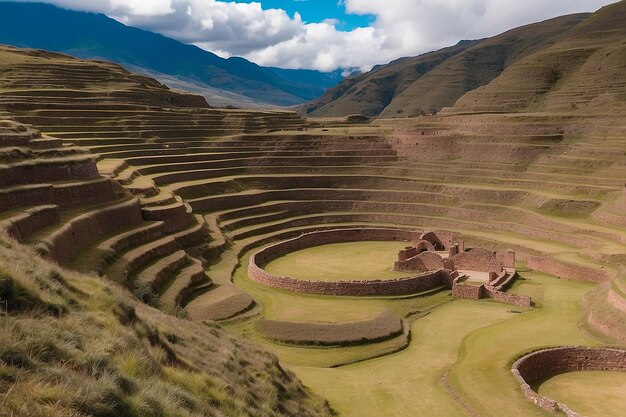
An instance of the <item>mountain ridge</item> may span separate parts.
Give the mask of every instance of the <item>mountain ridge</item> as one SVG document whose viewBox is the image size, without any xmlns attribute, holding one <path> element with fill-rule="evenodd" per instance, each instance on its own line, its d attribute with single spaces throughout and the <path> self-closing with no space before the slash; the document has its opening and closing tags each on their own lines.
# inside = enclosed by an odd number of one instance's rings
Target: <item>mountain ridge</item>
<svg viewBox="0 0 626 417">
<path fill-rule="evenodd" d="M 344 81 L 328 91 L 322 97 L 297 107 L 301 114 L 311 116 L 343 116 L 358 113 L 371 117 L 409 117 L 435 113 L 446 107 L 452 106 L 465 93 L 490 82 L 514 61 L 551 44 L 563 34 L 591 15 L 586 12 L 554 18 L 512 29 L 490 38 L 471 41 L 461 41 L 453 46 L 412 57 L 401 58 L 383 66 L 377 66 L 372 71 Z"/>
<path fill-rule="evenodd" d="M 340 70 L 327 74 L 309 70 L 285 70 L 269 67 L 263 67 L 239 57 L 223 58 L 193 45 L 188 45 L 162 35 L 122 24 L 102 14 L 66 10 L 48 4 L 0 2 L 0 43 L 23 47 L 42 49 L 64 53 L 83 59 L 102 59 L 136 68 L 142 68 L 150 72 L 190 79 L 198 83 L 246 97 L 256 102 L 281 106 L 295 105 L 317 97 L 327 88 L 335 84 L 341 76 Z"/>
</svg>

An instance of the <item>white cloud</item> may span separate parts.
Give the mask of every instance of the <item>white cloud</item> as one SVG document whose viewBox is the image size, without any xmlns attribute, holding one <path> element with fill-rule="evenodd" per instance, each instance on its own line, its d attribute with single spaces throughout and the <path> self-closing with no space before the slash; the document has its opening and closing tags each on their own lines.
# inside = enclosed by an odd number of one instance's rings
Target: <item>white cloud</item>
<svg viewBox="0 0 626 417">
<path fill-rule="evenodd" d="M 44 2 L 71 9 L 96 12 L 109 13 L 113 11 L 119 12 L 130 15 L 139 15 L 148 17 L 168 14 L 173 12 L 172 4 L 172 0 L 90 0 L 86 1 L 82 0 L 42 0 Z M 34 0 L 25 0 L 29 2 Z"/>
<path fill-rule="evenodd" d="M 379 36 L 386 36 L 383 53 L 391 50 L 394 56 L 410 55 L 450 45 L 461 39 L 477 39 L 495 35 L 515 27 L 566 14 L 584 11 L 594 11 L 604 5 L 613 2 L 609 0 L 442 0 L 344 0 L 348 12 L 359 14 L 376 14 L 376 20 L 373 25 Z"/>
<path fill-rule="evenodd" d="M 305 23 L 297 12 L 293 17 L 279 9 L 263 9 L 260 3 L 241 3 L 210 0 L 47 0 L 47 2 L 73 9 L 101 12 L 127 24 L 154 31 L 188 43 L 192 43 L 223 56 L 240 55 L 264 65 L 292 68 L 309 68 L 328 71 L 338 68 L 359 68 L 366 70 L 375 64 L 384 63 L 402 56 L 410 56 L 454 44 L 461 39 L 475 39 L 494 35 L 514 27 L 565 14 L 586 11 L 594 11 L 611 0 L 339 0 L 349 13 L 374 15 L 376 20 L 368 27 L 345 31 L 337 30 L 337 21 L 329 19 L 319 23 Z"/>
</svg>

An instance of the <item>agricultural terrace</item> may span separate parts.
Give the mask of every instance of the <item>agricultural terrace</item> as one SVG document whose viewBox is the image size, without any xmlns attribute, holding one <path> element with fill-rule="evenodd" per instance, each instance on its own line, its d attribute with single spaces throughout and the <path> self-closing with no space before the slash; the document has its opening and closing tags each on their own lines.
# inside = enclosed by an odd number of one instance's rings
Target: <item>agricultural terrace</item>
<svg viewBox="0 0 626 417">
<path fill-rule="evenodd" d="M 352 124 L 348 119 L 306 120 L 291 112 L 210 109 L 201 98 L 170 91 L 157 82 L 131 74 L 114 65 L 2 48 L 0 54 L 0 111 L 2 115 L 0 197 L 2 226 L 11 236 L 65 267 L 100 273 L 154 307 L 199 323 L 221 321 L 226 330 L 246 337 L 278 355 L 280 361 L 343 416 L 409 416 L 437 411 L 441 415 L 520 416 L 545 416 L 550 414 L 527 398 L 511 371 L 512 362 L 537 349 L 562 346 L 617 347 L 626 344 L 626 194 L 624 189 L 626 136 L 623 113 L 587 105 L 601 90 L 582 94 L 574 80 L 565 80 L 538 103 L 528 105 L 526 97 L 544 89 L 540 76 L 522 92 L 499 94 L 500 82 L 434 117 L 377 120 L 369 124 Z M 447 284 L 409 293 L 361 297 L 298 293 L 257 283 L 248 274 L 251 258 L 262 248 L 312 232 L 352 228 L 379 228 L 409 231 L 447 230 L 456 232 L 468 248 L 483 247 L 500 253 L 513 249 L 518 277 L 505 292 L 531 298 L 535 305 L 522 307 L 488 300 L 455 299 Z M 339 250 L 320 247 L 317 253 L 296 253 L 270 268 L 305 269 L 326 251 L 329 270 Z M 392 259 L 379 258 L 367 269 L 374 275 L 391 278 Z M 356 244 L 344 246 L 346 256 L 366 256 Z M 608 394 L 601 385 L 587 385 L 589 396 Z M 606 416 L 619 416 L 619 401 L 603 410 Z M 581 40 L 571 47 L 582 55 L 586 44 Z M 578 403 L 558 397 L 575 409 Z M 576 99 L 577 107 L 565 106 Z"/>
</svg>

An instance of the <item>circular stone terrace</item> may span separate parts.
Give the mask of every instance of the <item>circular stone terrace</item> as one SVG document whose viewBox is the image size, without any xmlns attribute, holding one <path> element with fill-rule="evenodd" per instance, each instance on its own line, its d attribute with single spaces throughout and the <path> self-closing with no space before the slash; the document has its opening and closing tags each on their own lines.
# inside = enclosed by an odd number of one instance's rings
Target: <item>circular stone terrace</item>
<svg viewBox="0 0 626 417">
<path fill-rule="evenodd" d="M 415 294 L 444 287 L 452 289 L 454 297 L 476 299 L 487 297 L 518 305 L 527 306 L 531 303 L 529 298 L 503 292 L 515 277 L 514 252 L 498 253 L 480 248 L 473 248 L 466 252 L 462 242 L 457 242 L 453 233 L 445 231 L 425 232 L 386 228 L 347 228 L 311 232 L 303 234 L 298 237 L 269 245 L 253 254 L 248 265 L 248 275 L 253 281 L 274 288 L 303 293 L 343 296 L 401 296 Z M 340 263 L 329 252 L 338 244 L 350 244 L 367 246 L 366 242 L 403 242 L 402 245 L 373 245 L 380 249 L 393 248 L 397 261 L 387 253 L 379 255 L 381 259 L 389 259 L 389 268 L 378 268 L 377 273 L 367 272 L 359 279 L 351 279 L 359 276 L 354 272 L 372 265 L 380 265 L 380 259 L 368 260 L 367 256 L 376 256 L 375 253 L 347 256 Z M 298 276 L 283 275 L 278 273 L 290 271 L 289 257 L 295 253 L 314 247 L 317 254 L 303 263 L 291 265 L 292 270 L 298 269 Z M 276 260 L 286 261 L 276 268 Z M 324 254 L 328 255 L 328 263 L 324 258 Z M 318 265 L 310 260 L 316 259 Z"/>
<path fill-rule="evenodd" d="M 542 349 L 528 353 L 520 358 L 513 364 L 511 371 L 518 382 L 524 395 L 538 406 L 548 411 L 561 415 L 565 415 L 569 417 L 584 417 L 565 404 L 539 394 L 535 387 L 553 377 L 565 373 L 581 371 L 603 371 L 626 372 L 626 350 L 615 348 L 601 348 L 574 346 L 557 347 Z"/>
<path fill-rule="evenodd" d="M 419 238 L 420 233 L 406 230 L 375 228 L 357 228 L 353 229 L 337 229 L 306 233 L 296 238 L 291 239 L 268 246 L 252 255 L 248 269 L 248 275 L 252 280 L 267 286 L 303 293 L 350 296 L 396 296 L 416 293 L 428 290 L 441 285 L 442 271 L 429 271 L 396 278 L 385 277 L 360 280 L 308 280 L 294 277 L 274 275 L 264 269 L 266 265 L 273 261 L 296 251 L 319 246 L 339 243 L 377 241 L 382 242 L 410 242 Z M 347 258 L 344 263 L 348 264 L 353 261 Z"/>
</svg>

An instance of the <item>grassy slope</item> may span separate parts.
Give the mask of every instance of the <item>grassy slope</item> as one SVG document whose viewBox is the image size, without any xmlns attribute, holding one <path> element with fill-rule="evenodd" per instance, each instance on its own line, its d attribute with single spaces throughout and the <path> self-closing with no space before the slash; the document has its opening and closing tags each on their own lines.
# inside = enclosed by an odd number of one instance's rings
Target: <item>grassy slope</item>
<svg viewBox="0 0 626 417">
<path fill-rule="evenodd" d="M 342 116 L 359 113 L 369 116 L 376 116 L 390 103 L 394 96 L 411 84 L 415 79 L 422 76 L 449 58 L 463 51 L 474 43 L 465 43 L 424 54 L 413 58 L 404 58 L 364 74 L 348 78 L 335 87 L 326 92 L 323 96 L 300 107 L 300 111 L 305 114 L 319 117 L 330 116 Z"/>
<path fill-rule="evenodd" d="M 115 64 L 102 61 L 86 61 L 73 58 L 67 55 L 40 50 L 21 49 L 0 45 L 0 72 L 3 76 L 3 81 L 0 87 L 0 92 L 6 95 L 17 94 L 26 91 L 32 91 L 34 85 L 39 85 L 36 89 L 47 92 L 58 90 L 62 84 L 61 93 L 71 94 L 77 91 L 95 94 L 114 95 L 110 93 L 126 94 L 129 101 L 139 104 L 173 107 L 182 106 L 209 107 L 203 97 L 180 92 L 172 91 L 154 79 L 132 73 Z M 82 78 L 66 78 L 69 71 L 82 71 L 94 73 L 94 77 L 101 77 L 100 82 L 95 85 Z M 34 69 L 39 78 L 46 78 L 50 81 L 47 89 L 44 83 L 37 84 L 29 79 L 24 80 L 24 73 Z M 46 65 L 41 64 L 46 61 Z"/>
<path fill-rule="evenodd" d="M 339 243 L 314 247 L 290 253 L 269 263 L 265 268 L 271 274 L 290 276 L 298 279 L 327 281 L 350 280 L 383 279 L 394 279 L 409 275 L 393 271 L 393 263 L 397 258 L 397 252 L 404 248 L 405 244 L 401 242 L 356 242 L 354 243 Z"/>
<path fill-rule="evenodd" d="M 623 22 L 626 17 L 626 2 L 622 1 L 602 9 L 563 35 L 554 45 L 540 50 L 514 63 L 492 82 L 461 97 L 449 111 L 453 113 L 466 112 L 565 112 L 576 113 L 581 111 L 585 114 L 614 114 L 624 110 L 623 104 L 626 97 L 626 89 L 621 79 L 625 70 L 626 48 L 623 42 L 626 31 Z"/>
<path fill-rule="evenodd" d="M 8 302 L 2 307 L 9 312 L 0 316 L 0 328 L 4 332 L 0 342 L 0 416 L 189 416 L 208 415 L 231 416 L 306 416 L 329 415 L 329 411 L 322 401 L 308 393 L 293 375 L 280 368 L 276 359 L 247 342 L 232 338 L 215 325 L 203 325 L 172 317 L 134 301 L 126 292 L 103 280 L 58 269 L 23 247 L 2 238 L 0 242 L 0 297 Z"/>
<path fill-rule="evenodd" d="M 438 112 L 444 107 L 453 105 L 455 101 L 465 93 L 488 83 L 515 61 L 537 50 L 550 45 L 563 33 L 589 16 L 589 14 L 575 14 L 556 18 L 514 29 L 492 38 L 487 39 L 449 59 L 411 84 L 397 95 L 381 113 L 380 117 L 411 116 Z"/>
</svg>

